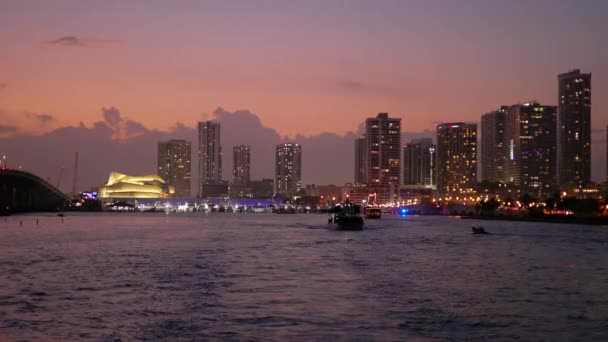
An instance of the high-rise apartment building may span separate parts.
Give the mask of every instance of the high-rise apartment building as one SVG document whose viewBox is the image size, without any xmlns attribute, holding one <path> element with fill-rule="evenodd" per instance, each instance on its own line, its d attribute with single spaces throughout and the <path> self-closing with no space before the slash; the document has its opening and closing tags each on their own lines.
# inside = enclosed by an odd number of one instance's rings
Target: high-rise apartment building
<svg viewBox="0 0 608 342">
<path fill-rule="evenodd" d="M 239 145 L 233 147 L 233 184 L 239 186 L 247 186 L 250 181 L 250 168 L 251 164 L 250 153 L 250 147 L 245 145 Z"/>
<path fill-rule="evenodd" d="M 512 184 L 520 190 L 521 194 L 541 195 L 546 194 L 554 190 L 557 182 L 556 174 L 557 122 L 557 107 L 540 105 L 537 101 L 510 106 L 507 111 L 504 134 L 506 148 L 505 183 Z"/>
<path fill-rule="evenodd" d="M 414 139 L 409 144 L 405 144 L 403 148 L 404 152 L 403 159 L 403 181 L 404 185 L 416 185 L 428 187 L 434 187 L 436 184 L 436 147 L 433 143 L 431 138 L 425 138 L 421 139 Z"/>
<path fill-rule="evenodd" d="M 476 188 L 477 168 L 477 125 L 458 122 L 456 123 L 446 123 L 438 125 L 436 130 L 437 138 L 437 189 L 439 194 L 444 195 L 461 195 L 474 193 Z"/>
<path fill-rule="evenodd" d="M 591 179 L 591 73 L 581 73 L 578 68 L 569 72 L 558 75 L 558 145 L 557 152 L 558 162 L 557 173 L 559 185 L 563 187 L 573 187 L 580 188 Z"/>
<path fill-rule="evenodd" d="M 198 147 L 199 169 L 199 195 L 206 198 L 205 187 L 206 184 L 221 184 L 222 166 L 222 151 L 220 141 L 220 124 L 212 121 L 198 122 Z"/>
<path fill-rule="evenodd" d="M 367 141 L 365 137 L 360 137 L 355 139 L 355 154 L 354 177 L 354 183 L 357 185 L 362 185 L 367 184 L 368 180 L 367 179 Z"/>
<path fill-rule="evenodd" d="M 480 142 L 481 146 L 481 180 L 484 180 L 497 183 L 505 183 L 505 173 L 506 151 L 504 132 L 505 128 L 505 123 L 508 106 L 503 106 L 495 111 L 484 114 L 481 118 L 481 138 Z"/>
<path fill-rule="evenodd" d="M 301 176 L 302 164 L 302 150 L 301 145 L 293 143 L 285 143 L 276 146 L 275 165 L 275 172 L 274 193 L 289 196 L 298 194 L 302 187 L 302 180 Z"/>
<path fill-rule="evenodd" d="M 174 187 L 175 191 L 174 197 L 189 197 L 191 189 L 191 145 L 189 141 L 181 140 L 171 140 L 158 143 L 158 151 L 157 168 L 158 174 L 165 182 L 168 185 Z"/>
<path fill-rule="evenodd" d="M 388 113 L 380 113 L 374 118 L 367 118 L 365 126 L 365 134 L 367 141 L 367 184 L 370 186 L 394 186 L 397 191 L 400 184 L 401 162 L 401 118 L 389 118 Z"/>
</svg>

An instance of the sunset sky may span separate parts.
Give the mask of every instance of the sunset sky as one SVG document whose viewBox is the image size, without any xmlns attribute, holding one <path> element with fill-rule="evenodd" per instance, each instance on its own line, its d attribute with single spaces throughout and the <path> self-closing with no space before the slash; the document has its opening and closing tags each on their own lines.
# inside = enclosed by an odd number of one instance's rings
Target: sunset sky
<svg viewBox="0 0 608 342">
<path fill-rule="evenodd" d="M 595 144 L 605 140 L 605 128 L 608 121 L 608 46 L 606 42 L 608 1 L 308 1 L 43 1 L 5 0 L 0 3 L 0 136 L 15 133 L 38 134 L 65 126 L 92 125 L 102 119 L 102 108 L 116 107 L 124 117 L 153 130 L 170 131 L 178 122 L 191 128 L 202 118 L 211 118 L 218 106 L 228 111 L 247 110 L 256 114 L 264 125 L 284 136 L 311 136 L 327 132 L 342 135 L 355 131 L 365 118 L 384 111 L 403 119 L 403 130 L 411 132 L 433 130 L 437 123 L 448 121 L 479 121 L 481 115 L 502 105 L 536 100 L 549 105 L 557 105 L 557 74 L 576 68 L 592 73 L 592 118 Z"/>
</svg>

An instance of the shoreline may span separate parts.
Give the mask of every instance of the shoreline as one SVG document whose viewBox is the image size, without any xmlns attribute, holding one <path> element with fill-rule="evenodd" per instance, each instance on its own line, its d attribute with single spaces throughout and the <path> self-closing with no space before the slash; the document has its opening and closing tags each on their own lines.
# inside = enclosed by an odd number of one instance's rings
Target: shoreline
<svg viewBox="0 0 608 342">
<path fill-rule="evenodd" d="M 461 219 L 479 220 L 498 221 L 506 221 L 529 222 L 555 223 L 564 224 L 576 224 L 600 226 L 608 226 L 608 216 L 584 217 L 574 217 L 569 218 L 561 217 L 528 217 L 506 216 L 461 216 Z"/>
</svg>

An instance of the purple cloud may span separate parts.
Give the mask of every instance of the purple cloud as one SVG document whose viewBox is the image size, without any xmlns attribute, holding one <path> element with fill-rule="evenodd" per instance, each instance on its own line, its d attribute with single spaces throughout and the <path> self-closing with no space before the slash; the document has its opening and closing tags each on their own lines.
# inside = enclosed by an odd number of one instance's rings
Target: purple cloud
<svg viewBox="0 0 608 342">
<path fill-rule="evenodd" d="M 48 42 L 49 44 L 65 46 L 77 47 L 81 47 L 85 46 L 85 43 L 79 38 L 75 36 L 64 36 L 53 40 L 52 40 Z"/>
<path fill-rule="evenodd" d="M 144 134 L 149 131 L 148 130 L 144 125 L 138 122 L 130 120 L 125 121 L 125 128 L 127 136 L 131 137 L 143 134 Z"/>
<path fill-rule="evenodd" d="M 11 125 L 4 125 L 0 124 L 0 135 L 5 134 L 10 134 L 15 133 L 19 131 L 18 127 Z"/>
<path fill-rule="evenodd" d="M 117 127 L 119 124 L 121 120 L 121 116 L 120 112 L 117 108 L 113 107 L 105 108 L 104 106 L 102 109 L 103 118 L 106 123 L 111 127 Z"/>
<path fill-rule="evenodd" d="M 53 122 L 56 120 L 54 116 L 49 114 L 41 114 L 26 112 L 25 114 L 26 118 L 31 119 L 36 121 L 40 124 L 45 125 L 49 123 Z"/>
<path fill-rule="evenodd" d="M 113 107 L 108 108 L 104 107 L 102 109 L 102 115 L 105 123 L 112 129 L 113 133 L 113 137 L 118 140 L 124 140 L 147 133 L 149 131 L 142 123 L 124 118 L 122 116 L 120 112 L 117 108 Z"/>
<path fill-rule="evenodd" d="M 110 44 L 120 43 L 120 40 L 109 39 L 87 38 L 80 37 L 69 35 L 63 36 L 56 39 L 45 42 L 48 44 L 59 46 L 72 47 L 85 47 L 101 45 Z"/>
</svg>

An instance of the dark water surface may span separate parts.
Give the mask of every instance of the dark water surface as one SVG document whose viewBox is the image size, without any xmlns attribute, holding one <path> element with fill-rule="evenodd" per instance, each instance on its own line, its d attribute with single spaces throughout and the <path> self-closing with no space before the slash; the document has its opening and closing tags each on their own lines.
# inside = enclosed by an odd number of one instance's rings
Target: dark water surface
<svg viewBox="0 0 608 342">
<path fill-rule="evenodd" d="M 513 222 L 472 221 L 438 217 L 386 217 L 379 221 L 367 221 L 364 232 L 343 232 L 327 229 L 325 215 L 219 214 L 68 214 L 64 220 L 51 216 L 14 216 L 0 222 L 0 340 L 211 340 L 362 340 L 520 340 L 575 341 L 608 340 L 608 228 L 600 227 Z M 482 225 L 495 235 L 475 236 L 470 233 L 470 225 Z"/>
</svg>

